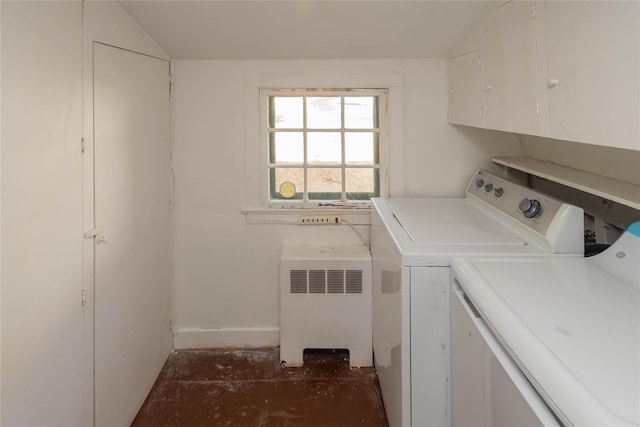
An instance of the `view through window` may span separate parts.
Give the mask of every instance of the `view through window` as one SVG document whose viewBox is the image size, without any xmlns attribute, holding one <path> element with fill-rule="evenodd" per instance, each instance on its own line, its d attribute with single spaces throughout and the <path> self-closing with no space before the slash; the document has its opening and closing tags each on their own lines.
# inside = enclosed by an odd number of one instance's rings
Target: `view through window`
<svg viewBox="0 0 640 427">
<path fill-rule="evenodd" d="M 273 202 L 320 205 L 325 204 L 354 204 L 367 201 L 372 197 L 380 196 L 381 176 L 381 146 L 383 142 L 386 107 L 386 89 L 370 90 L 342 90 L 338 91 L 312 90 L 271 90 L 262 92 L 268 115 L 266 133 L 268 148 L 269 200 Z"/>
</svg>

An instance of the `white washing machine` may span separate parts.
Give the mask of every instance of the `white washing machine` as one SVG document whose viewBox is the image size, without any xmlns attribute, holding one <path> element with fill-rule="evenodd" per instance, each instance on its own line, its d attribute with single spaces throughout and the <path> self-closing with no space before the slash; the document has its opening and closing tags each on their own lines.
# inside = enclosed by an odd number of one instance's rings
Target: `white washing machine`
<svg viewBox="0 0 640 427">
<path fill-rule="evenodd" d="M 450 372 L 450 264 L 455 257 L 472 255 L 533 257 L 552 254 L 583 255 L 583 210 L 534 191 L 487 172 L 481 170 L 476 172 L 467 187 L 464 198 L 438 198 L 408 199 L 380 198 L 372 200 L 371 243 L 373 262 L 373 343 L 375 364 L 390 426 L 451 426 L 451 412 L 449 378 Z"/>
<path fill-rule="evenodd" d="M 464 353 L 464 349 L 486 347 L 485 343 L 497 342 L 507 356 L 502 365 L 509 372 L 507 386 L 497 394 L 487 385 L 494 378 L 487 370 L 483 352 L 469 351 L 463 356 L 454 358 L 452 369 L 452 390 L 454 425 L 496 426 L 495 416 L 515 420 L 531 419 L 528 425 L 553 425 L 555 421 L 568 426 L 640 426 L 640 222 L 635 222 L 607 251 L 590 258 L 465 258 L 453 260 L 453 354 Z M 500 398 L 505 393 L 510 396 L 522 396 L 518 412 L 512 409 L 516 406 Z M 484 407 L 472 403 L 477 401 L 492 402 Z M 524 384 L 518 391 L 511 385 Z"/>
</svg>

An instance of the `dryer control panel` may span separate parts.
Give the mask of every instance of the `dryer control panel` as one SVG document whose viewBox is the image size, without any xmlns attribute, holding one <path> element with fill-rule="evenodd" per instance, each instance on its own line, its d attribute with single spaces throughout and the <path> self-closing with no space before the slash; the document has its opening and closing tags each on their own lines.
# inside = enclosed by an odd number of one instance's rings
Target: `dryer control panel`
<svg viewBox="0 0 640 427">
<path fill-rule="evenodd" d="M 496 215 L 507 216 L 515 229 L 555 253 L 582 253 L 584 249 L 583 234 L 584 213 L 581 208 L 568 204 L 532 189 L 500 177 L 483 170 L 478 170 L 467 187 L 466 196 L 469 201 L 491 211 Z"/>
</svg>

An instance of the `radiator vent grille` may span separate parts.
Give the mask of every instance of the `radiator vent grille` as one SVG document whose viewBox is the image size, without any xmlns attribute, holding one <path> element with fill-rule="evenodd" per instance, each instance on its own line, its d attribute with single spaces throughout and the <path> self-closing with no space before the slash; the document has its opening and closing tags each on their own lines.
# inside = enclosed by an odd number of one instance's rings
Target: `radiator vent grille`
<svg viewBox="0 0 640 427">
<path fill-rule="evenodd" d="M 313 294 L 321 293 L 325 293 L 326 275 L 326 270 L 309 270 L 309 293 L 315 293 Z"/>
<path fill-rule="evenodd" d="M 290 270 L 290 293 L 295 294 L 323 294 L 327 293 L 332 294 L 363 294 L 363 270 Z"/>
<path fill-rule="evenodd" d="M 344 270 L 327 270 L 327 293 L 344 293 Z"/>
<path fill-rule="evenodd" d="M 290 270 L 290 293 L 300 293 L 307 294 L 307 270 Z"/>
<path fill-rule="evenodd" d="M 346 270 L 346 293 L 362 293 L 362 270 Z"/>
</svg>

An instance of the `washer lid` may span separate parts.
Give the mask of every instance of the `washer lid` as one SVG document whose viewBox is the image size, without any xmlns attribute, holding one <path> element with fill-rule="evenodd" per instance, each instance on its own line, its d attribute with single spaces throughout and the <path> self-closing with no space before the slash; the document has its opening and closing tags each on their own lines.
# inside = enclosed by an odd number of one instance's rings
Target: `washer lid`
<svg viewBox="0 0 640 427">
<path fill-rule="evenodd" d="M 501 225 L 463 199 L 388 199 L 387 202 L 389 207 L 398 221 L 413 241 L 419 245 L 508 245 L 523 246 L 525 242 Z"/>
<path fill-rule="evenodd" d="M 454 269 L 463 287 L 485 319 L 542 394 L 547 396 L 572 425 L 640 425 L 640 296 L 636 290 L 582 258 L 543 258 L 520 259 L 471 259 L 454 261 Z"/>
</svg>

